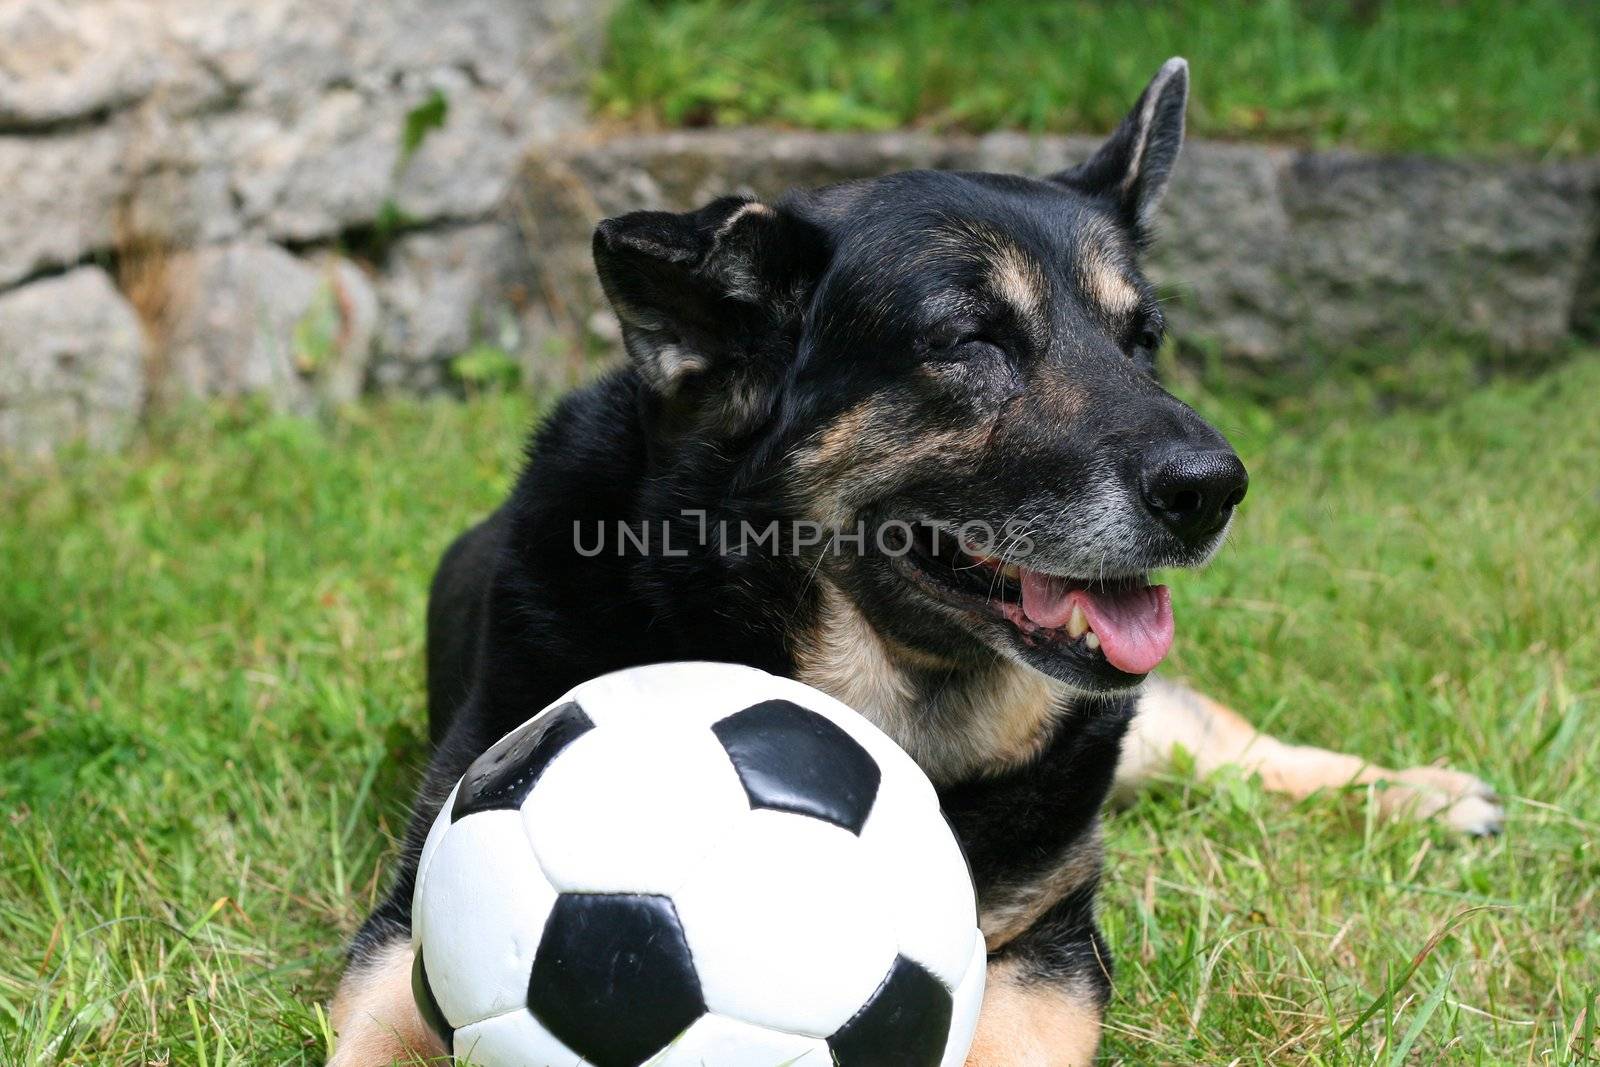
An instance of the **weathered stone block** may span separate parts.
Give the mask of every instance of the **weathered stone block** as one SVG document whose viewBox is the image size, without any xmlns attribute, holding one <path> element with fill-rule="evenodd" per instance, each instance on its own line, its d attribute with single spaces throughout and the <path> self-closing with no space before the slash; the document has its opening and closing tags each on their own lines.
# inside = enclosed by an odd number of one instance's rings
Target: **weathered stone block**
<svg viewBox="0 0 1600 1067">
<path fill-rule="evenodd" d="M 1297 329 L 1308 343 L 1334 348 L 1412 340 L 1432 334 L 1470 336 L 1510 352 L 1548 350 L 1568 336 L 1582 266 L 1595 234 L 1600 183 L 1594 166 L 1466 163 L 1426 159 L 1307 153 L 1297 156 L 1284 173 L 1284 200 L 1293 222 L 1293 246 L 1283 265 L 1286 288 L 1297 298 L 1291 306 Z"/>
<path fill-rule="evenodd" d="M 130 233 L 184 245 L 232 240 L 243 233 L 292 244 L 326 241 L 374 222 L 393 205 L 413 224 L 478 220 L 498 209 L 529 145 L 580 123 L 579 72 L 593 51 L 606 6 L 566 0 L 466 0 L 442 7 L 434 0 L 370 4 L 354 0 L 273 0 L 252 4 L 212 0 L 16 0 L 0 9 L 0 136 L 0 286 L 110 250 Z M 402 147 L 408 114 L 437 93 L 447 102 L 444 120 L 408 156 Z"/>
<path fill-rule="evenodd" d="M 1280 175 L 1288 153 L 1269 149 L 1199 142 L 1188 146 L 1165 200 L 1150 261 L 1151 276 L 1169 299 L 1168 311 L 1174 334 L 1219 344 L 1237 358 L 1258 362 L 1282 359 L 1292 348 L 1294 301 L 1283 285 L 1285 261 L 1291 245 L 1293 224 L 1280 193 Z"/>
<path fill-rule="evenodd" d="M 378 305 L 375 290 L 364 272 L 348 260 L 328 254 L 304 260 L 269 242 L 244 241 L 177 255 L 167 268 L 173 308 L 161 390 L 194 396 L 260 395 L 285 410 L 309 411 L 320 402 L 352 400 L 364 385 L 377 327 Z"/>
<path fill-rule="evenodd" d="M 528 251 L 515 228 L 507 223 L 492 222 L 409 236 L 396 243 L 377 284 L 383 319 L 379 340 L 380 356 L 372 375 L 378 386 L 426 390 L 438 386 L 444 378 L 447 361 L 477 344 L 492 344 L 512 354 L 523 349 L 526 337 L 521 318 L 530 301 L 531 267 Z"/>
<path fill-rule="evenodd" d="M 146 340 L 136 315 L 100 267 L 84 267 L 0 294 L 0 451 L 32 455 L 44 454 L 65 441 L 82 438 L 103 446 L 120 442 L 141 411 L 145 396 Z"/>
<path fill-rule="evenodd" d="M 0 11 L 0 125 L 22 127 L 61 123 L 126 106 L 148 94 L 168 71 L 157 43 L 157 25 L 143 5 L 132 0 L 6 0 Z"/>
<path fill-rule="evenodd" d="M 1564 343 L 1582 313 L 1585 271 L 1600 227 L 1600 161 L 1546 165 L 1448 162 L 1200 142 L 1187 146 L 1165 203 L 1150 272 L 1167 294 L 1175 334 L 1240 359 L 1261 364 L 1357 346 L 1405 347 L 1430 338 L 1465 338 L 1513 353 L 1548 350 Z M 1018 134 L 941 138 L 909 133 L 850 135 L 724 130 L 641 136 L 551 147 L 529 162 L 519 193 L 540 231 L 541 292 L 553 294 L 567 322 L 582 325 L 604 307 L 588 261 L 588 238 L 598 218 L 642 208 L 683 210 L 730 191 L 770 197 L 792 188 L 924 167 L 966 168 L 1042 175 L 1085 159 L 1098 142 L 1091 138 L 1031 138 Z"/>
<path fill-rule="evenodd" d="M 41 270 L 80 262 L 92 251 L 113 244 L 119 198 L 125 185 L 127 145 L 122 127 L 109 125 L 48 135 L 0 135 L 0 255 L 0 286 L 11 284 Z"/>
<path fill-rule="evenodd" d="M 261 393 L 294 410 L 355 394 L 367 379 L 380 313 L 376 287 L 362 268 L 330 254 L 296 256 L 286 249 L 350 245 L 393 221 L 440 232 L 404 237 L 386 267 L 388 369 L 414 388 L 437 385 L 439 362 L 481 339 L 532 354 L 521 324 L 528 280 L 526 251 L 500 211 L 529 146 L 582 125 L 582 80 L 592 67 L 610 0 L 165 0 L 0 0 L 0 298 L 30 309 L 37 278 L 86 263 L 150 259 L 158 265 L 161 389 L 195 395 Z M 8 401 L 4 433 L 42 440 L 56 435 L 32 427 L 81 422 L 70 388 L 29 395 L 28 424 Z M 437 95 L 445 104 L 442 123 L 407 148 L 407 116 Z M 77 367 L 91 393 L 99 366 Z M 0 368 L 17 379 L 34 362 Z"/>
</svg>

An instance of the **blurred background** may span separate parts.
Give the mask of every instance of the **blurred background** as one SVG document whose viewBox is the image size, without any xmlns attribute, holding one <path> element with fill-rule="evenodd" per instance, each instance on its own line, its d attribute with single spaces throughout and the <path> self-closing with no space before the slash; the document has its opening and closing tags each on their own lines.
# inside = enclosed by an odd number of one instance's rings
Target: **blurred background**
<svg viewBox="0 0 1600 1067">
<path fill-rule="evenodd" d="M 1443 760 L 1491 780 L 1511 803 L 1506 835 L 1469 844 L 1436 827 L 1380 823 L 1364 793 L 1287 803 L 1242 778 L 1178 779 L 1112 821 L 1104 921 L 1120 964 L 1105 1063 L 1592 1063 L 1600 973 L 1600 749 L 1592 717 L 1600 682 L 1600 5 L 1578 0 L 1143 2 L 799 0 L 0 0 L 0 808 L 0 1064 L 321 1063 L 341 945 L 376 894 L 424 749 L 421 648 L 425 586 L 440 549 L 506 492 L 527 430 L 560 393 L 614 361 L 619 334 L 588 263 L 593 222 L 610 214 L 927 166 L 1043 173 L 1085 158 L 1168 55 L 1191 60 L 1190 139 L 1163 211 L 1150 268 L 1170 306 L 1167 380 L 1228 433 L 1254 482 L 1231 545 L 1207 573 L 1177 579 L 1178 672 L 1290 738 L 1357 751 L 1391 767 Z"/>
</svg>

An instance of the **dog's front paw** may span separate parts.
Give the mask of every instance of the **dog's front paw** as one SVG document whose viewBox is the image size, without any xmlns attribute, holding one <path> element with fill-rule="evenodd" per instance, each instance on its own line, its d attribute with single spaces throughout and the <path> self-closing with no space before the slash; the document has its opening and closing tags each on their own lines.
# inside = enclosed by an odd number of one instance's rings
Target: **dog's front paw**
<svg viewBox="0 0 1600 1067">
<path fill-rule="evenodd" d="M 1393 813 L 1419 819 L 1436 819 L 1461 832 L 1474 836 L 1496 835 L 1503 829 L 1505 814 L 1502 802 L 1491 786 L 1474 775 L 1442 767 L 1422 766 L 1397 771 L 1385 776 L 1381 797 L 1384 808 Z"/>
<path fill-rule="evenodd" d="M 326 1067 L 379 1067 L 442 1062 L 449 1057 L 417 1010 L 411 987 L 412 949 L 403 939 L 372 951 L 365 960 L 353 966 L 344 976 L 330 1012 L 330 1021 L 337 1034 L 337 1045 Z"/>
</svg>

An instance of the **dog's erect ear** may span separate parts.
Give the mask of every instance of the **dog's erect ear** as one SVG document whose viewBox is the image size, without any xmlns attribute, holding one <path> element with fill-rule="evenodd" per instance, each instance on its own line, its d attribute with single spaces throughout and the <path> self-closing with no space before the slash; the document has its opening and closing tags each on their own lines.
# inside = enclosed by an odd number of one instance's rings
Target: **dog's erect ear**
<svg viewBox="0 0 1600 1067">
<path fill-rule="evenodd" d="M 1188 85 L 1188 66 L 1185 60 L 1176 56 L 1165 62 L 1145 89 L 1133 109 L 1095 154 L 1085 163 L 1053 175 L 1052 179 L 1094 195 L 1113 199 L 1129 224 L 1142 235 L 1147 232 L 1168 182 L 1182 145 Z"/>
<path fill-rule="evenodd" d="M 644 380 L 676 409 L 713 409 L 726 425 L 747 422 L 767 390 L 794 354 L 802 310 L 826 262 L 825 238 L 811 225 L 785 211 L 754 200 L 728 196 L 691 213 L 637 212 L 600 222 L 592 241 L 600 282 L 620 320 L 629 357 Z"/>
</svg>

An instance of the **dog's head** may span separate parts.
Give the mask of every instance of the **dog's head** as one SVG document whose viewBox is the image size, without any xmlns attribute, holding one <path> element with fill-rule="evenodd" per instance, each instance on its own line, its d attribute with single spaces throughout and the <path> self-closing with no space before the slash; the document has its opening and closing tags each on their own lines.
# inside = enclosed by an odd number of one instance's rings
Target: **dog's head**
<svg viewBox="0 0 1600 1067">
<path fill-rule="evenodd" d="M 623 326 L 629 356 L 655 398 L 653 424 L 660 436 L 736 445 L 751 456 L 752 477 L 783 480 L 798 514 L 852 535 L 824 560 L 831 579 L 878 630 L 899 645 L 953 664 L 1000 652 L 1085 692 L 1131 687 L 1165 655 L 1173 634 L 1166 589 L 1146 584 L 1152 568 L 1199 565 L 1216 550 L 1247 485 L 1246 471 L 1224 437 L 1155 382 L 1152 359 L 1164 333 L 1161 312 L 1137 261 L 1181 144 L 1188 68 L 1174 59 L 1163 66 L 1123 123 L 1088 162 L 1042 179 L 982 173 L 911 172 L 789 195 L 773 205 L 730 197 L 684 215 L 645 211 L 602 223 L 595 237 L 596 265 Z"/>
</svg>

